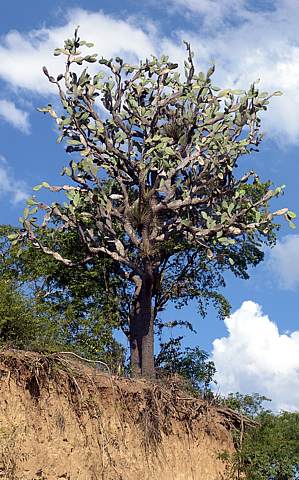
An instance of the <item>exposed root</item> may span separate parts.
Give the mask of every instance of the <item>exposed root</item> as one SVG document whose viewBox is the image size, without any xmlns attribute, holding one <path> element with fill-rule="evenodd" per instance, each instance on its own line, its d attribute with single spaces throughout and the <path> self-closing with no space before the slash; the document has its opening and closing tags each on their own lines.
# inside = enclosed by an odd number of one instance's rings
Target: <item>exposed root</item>
<svg viewBox="0 0 299 480">
<path fill-rule="evenodd" d="M 151 480 L 180 478 L 184 479 L 199 478 L 221 478 L 206 473 L 206 467 L 211 472 L 218 472 L 223 466 L 215 453 L 215 449 L 232 451 L 233 445 L 227 426 L 240 424 L 240 416 L 229 409 L 217 407 L 200 398 L 192 398 L 176 386 L 112 376 L 75 356 L 64 354 L 41 355 L 33 352 L 9 351 L 0 353 L 0 384 L 2 400 L 0 420 L 8 433 L 17 425 L 15 438 L 5 448 L 5 464 L 1 465 L 0 476 L 5 470 L 6 479 L 29 480 L 40 478 L 51 480 L 62 478 L 120 480 Z M 15 458 L 18 470 L 14 473 L 14 463 L 8 463 Z M 184 469 L 186 476 L 177 476 Z M 26 476 L 22 475 L 24 471 L 31 472 Z"/>
</svg>

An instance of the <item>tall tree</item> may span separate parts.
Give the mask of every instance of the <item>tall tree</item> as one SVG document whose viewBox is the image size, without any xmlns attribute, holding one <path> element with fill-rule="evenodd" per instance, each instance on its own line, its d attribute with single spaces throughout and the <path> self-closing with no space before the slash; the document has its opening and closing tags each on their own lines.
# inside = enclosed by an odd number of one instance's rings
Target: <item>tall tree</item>
<svg viewBox="0 0 299 480">
<path fill-rule="evenodd" d="M 88 74 L 87 68 L 78 73 L 80 65 L 97 62 L 97 55 L 83 55 L 79 51 L 93 45 L 80 40 L 77 30 L 73 39 L 66 40 L 64 48 L 55 50 L 54 55 L 66 55 L 65 71 L 55 79 L 44 66 L 43 71 L 51 83 L 57 86 L 63 109 L 62 114 L 50 105 L 40 110 L 51 114 L 60 130 L 59 142 L 66 141 L 71 160 L 62 173 L 72 180 L 71 184 L 52 186 L 44 182 L 34 190 L 44 187 L 53 192 L 65 192 L 68 202 L 45 205 L 32 198 L 24 212 L 24 239 L 28 238 L 34 246 L 69 266 L 76 264 L 75 260 L 64 256 L 62 250 L 52 249 L 44 238 L 42 231 L 52 224 L 53 219 L 59 219 L 61 230 L 77 232 L 87 253 L 81 262 L 103 254 L 111 258 L 117 266 L 126 294 L 131 295 L 131 306 L 128 312 L 132 371 L 134 375 L 154 377 L 154 324 L 158 311 L 172 298 L 186 299 L 199 296 L 208 284 L 206 296 L 219 301 L 215 288 L 221 281 L 221 272 L 227 267 L 244 277 L 248 264 L 257 263 L 262 257 L 261 243 L 273 241 L 274 215 L 285 215 L 289 222 L 295 215 L 286 208 L 270 214 L 268 201 L 281 192 L 281 188 L 272 189 L 269 182 L 263 183 L 253 171 L 242 175 L 237 173 L 237 162 L 258 146 L 261 140 L 259 112 L 267 109 L 271 95 L 260 93 L 254 84 L 245 92 L 222 90 L 212 84 L 213 65 L 206 73 L 195 73 L 192 52 L 188 43 L 184 79 L 180 76 L 179 67 L 164 55 L 159 59 L 154 56 L 136 65 L 129 65 L 120 58 L 99 60 L 101 67 Z M 44 221 L 40 230 L 35 213 L 40 209 L 45 211 Z"/>
</svg>

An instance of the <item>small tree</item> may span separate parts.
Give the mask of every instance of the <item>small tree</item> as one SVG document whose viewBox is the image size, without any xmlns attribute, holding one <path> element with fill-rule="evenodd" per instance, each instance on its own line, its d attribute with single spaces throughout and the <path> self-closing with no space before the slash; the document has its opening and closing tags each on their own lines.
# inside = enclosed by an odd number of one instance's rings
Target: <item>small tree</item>
<svg viewBox="0 0 299 480">
<path fill-rule="evenodd" d="M 155 364 L 160 370 L 162 375 L 165 374 L 177 374 L 185 380 L 185 388 L 189 389 L 194 394 L 201 394 L 206 395 L 211 393 L 210 387 L 212 383 L 216 371 L 215 366 L 213 361 L 209 360 L 209 355 L 198 347 L 192 348 L 188 347 L 183 350 L 181 343 L 184 337 L 180 336 L 180 337 L 170 339 L 169 341 L 160 344 L 160 351 L 155 360 Z"/>
<path fill-rule="evenodd" d="M 62 172 L 74 182 L 70 185 L 52 186 L 45 182 L 36 188 L 46 187 L 53 192 L 64 192 L 69 200 L 63 204 L 56 202 L 48 206 L 31 199 L 24 213 L 25 236 L 38 248 L 69 266 L 77 263 L 63 255 L 59 248 L 51 249 L 41 233 L 55 219 L 60 221 L 60 230 L 77 231 L 88 254 L 82 262 L 103 254 L 113 259 L 123 280 L 123 290 L 132 299 L 128 316 L 132 374 L 154 377 L 154 326 L 157 315 L 169 300 L 176 299 L 183 302 L 193 297 L 200 298 L 202 294 L 221 303 L 222 299 L 214 290 L 222 280 L 220 273 L 225 267 L 245 277 L 248 264 L 256 264 L 262 258 L 261 243 L 273 241 L 273 216 L 284 214 L 290 222 L 294 215 L 287 208 L 270 214 L 268 207 L 269 200 L 281 192 L 281 188 L 271 189 L 269 182 L 263 184 L 254 172 L 237 176 L 237 162 L 261 142 L 259 112 L 266 109 L 271 95 L 259 92 L 254 84 L 245 92 L 222 90 L 211 83 L 214 66 L 205 73 L 196 74 L 190 45 L 186 44 L 185 78 L 181 78 L 177 65 L 164 56 L 159 59 L 154 56 L 136 65 L 129 65 L 120 58 L 99 60 L 101 67 L 91 74 L 85 69 L 78 73 L 78 65 L 97 62 L 96 54 L 83 56 L 79 50 L 93 45 L 80 40 L 77 30 L 73 39 L 68 39 L 62 49 L 56 49 L 54 55 L 66 55 L 66 70 L 55 79 L 44 66 L 43 71 L 51 83 L 57 86 L 64 111 L 62 115 L 50 105 L 40 110 L 53 116 L 61 133 L 57 142 L 65 140 L 72 159 Z M 39 208 L 46 211 L 41 231 L 34 216 Z"/>
<path fill-rule="evenodd" d="M 73 349 L 82 355 L 100 359 L 110 364 L 113 368 L 123 364 L 124 358 L 124 351 L 122 347 L 113 337 L 113 329 L 120 326 L 120 304 L 117 294 L 119 290 L 120 283 L 113 269 L 113 262 L 107 257 L 95 257 L 79 267 L 70 268 L 58 262 L 50 256 L 43 255 L 30 244 L 22 251 L 22 255 L 17 256 L 17 246 L 12 246 L 8 238 L 17 233 L 19 229 L 6 225 L 0 226 L 0 281 L 14 286 L 11 297 L 22 297 L 31 307 L 33 320 L 40 317 L 38 327 L 35 331 L 34 346 L 47 349 Z M 51 239 L 53 231 L 49 230 L 43 234 L 48 236 L 48 242 L 55 248 L 58 241 L 65 256 L 70 256 L 79 263 L 86 253 L 82 247 L 78 237 L 75 233 L 63 232 L 58 235 L 55 230 L 55 242 Z M 21 316 L 14 313 L 10 316 L 15 317 L 14 322 L 22 324 Z M 14 324 L 5 314 L 6 322 L 12 329 Z M 24 332 L 29 329 L 24 325 Z M 24 311 L 21 305 L 20 311 Z"/>
<path fill-rule="evenodd" d="M 283 411 L 278 414 L 264 408 L 263 401 L 270 401 L 265 397 L 256 393 L 252 395 L 242 395 L 238 393 L 229 395 L 225 402 L 227 406 L 252 419 L 256 422 L 255 426 L 245 428 L 245 431 L 238 432 L 235 438 L 236 451 L 232 454 L 225 453 L 221 456 L 227 463 L 227 479 L 235 479 L 243 478 L 249 480 L 293 480 L 298 479 L 299 465 L 299 416 L 298 412 L 291 412 Z"/>
</svg>

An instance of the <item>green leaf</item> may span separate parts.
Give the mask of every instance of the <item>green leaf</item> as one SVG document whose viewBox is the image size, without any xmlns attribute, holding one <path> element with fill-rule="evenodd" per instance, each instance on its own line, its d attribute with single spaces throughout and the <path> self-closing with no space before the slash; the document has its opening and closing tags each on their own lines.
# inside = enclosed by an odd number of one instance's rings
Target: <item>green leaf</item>
<svg viewBox="0 0 299 480">
<path fill-rule="evenodd" d="M 215 65 L 213 65 L 208 69 L 207 74 L 207 76 L 208 78 L 213 75 L 213 74 L 215 70 Z"/>
<path fill-rule="evenodd" d="M 71 168 L 69 167 L 64 167 L 63 172 L 62 170 L 62 175 L 64 175 L 64 174 L 68 176 L 71 176 L 72 172 L 71 173 Z"/>
<path fill-rule="evenodd" d="M 14 240 L 18 238 L 18 234 L 16 233 L 14 233 L 7 236 L 7 237 L 10 241 Z"/>
<path fill-rule="evenodd" d="M 62 49 L 58 48 L 57 47 L 54 51 L 54 56 L 58 56 L 61 55 L 62 51 Z"/>
<path fill-rule="evenodd" d="M 38 204 L 38 202 L 36 201 L 34 197 L 31 197 L 27 199 L 26 202 L 28 206 L 33 206 Z"/>
<path fill-rule="evenodd" d="M 80 121 L 84 121 L 85 120 L 89 117 L 90 113 L 88 112 L 87 112 L 83 113 L 84 114 L 80 117 Z"/>
<path fill-rule="evenodd" d="M 166 155 L 171 155 L 169 156 L 174 155 L 175 155 L 175 151 L 170 147 L 166 147 L 165 150 Z"/>
<path fill-rule="evenodd" d="M 235 206 L 234 202 L 233 204 L 232 202 L 228 207 L 228 213 L 230 216 Z"/>
<path fill-rule="evenodd" d="M 235 240 L 227 238 L 228 237 L 222 237 L 218 239 L 219 243 L 220 243 L 226 246 L 235 244 Z"/>
<path fill-rule="evenodd" d="M 79 192 L 75 192 L 73 196 L 73 200 L 72 198 L 73 204 L 76 208 L 80 203 L 81 197 L 80 199 L 80 194 Z"/>
<path fill-rule="evenodd" d="M 89 55 L 84 57 L 84 60 L 89 63 L 95 63 L 97 61 L 97 57 L 96 59 L 97 55 L 95 54 L 93 55 Z"/>
<path fill-rule="evenodd" d="M 230 91 L 229 89 L 224 89 L 226 90 L 221 90 L 217 95 L 218 98 L 225 96 L 227 96 Z"/>
<path fill-rule="evenodd" d="M 42 112 L 44 113 L 49 112 L 51 111 L 52 107 L 51 105 L 46 106 L 48 107 L 37 108 L 37 111 Z"/>
<path fill-rule="evenodd" d="M 181 220 L 181 224 L 185 226 L 190 226 L 190 221 L 186 219 L 182 219 L 184 220 Z"/>
<path fill-rule="evenodd" d="M 157 142 L 159 142 L 161 139 L 162 138 L 161 135 L 154 135 L 151 140 Z M 147 140 L 150 141 L 150 138 Z"/>
<path fill-rule="evenodd" d="M 48 188 L 51 186 L 46 182 L 42 182 L 42 183 L 38 185 L 33 187 L 34 192 L 35 191 L 39 191 L 41 188 L 45 187 L 43 188 Z"/>
<path fill-rule="evenodd" d="M 65 126 L 70 124 L 71 123 L 71 119 L 70 118 L 66 118 L 62 120 L 60 124 L 60 126 Z"/>
<path fill-rule="evenodd" d="M 74 112 L 74 110 L 68 105 L 66 108 L 66 109 L 70 116 L 71 115 L 72 116 Z"/>
</svg>

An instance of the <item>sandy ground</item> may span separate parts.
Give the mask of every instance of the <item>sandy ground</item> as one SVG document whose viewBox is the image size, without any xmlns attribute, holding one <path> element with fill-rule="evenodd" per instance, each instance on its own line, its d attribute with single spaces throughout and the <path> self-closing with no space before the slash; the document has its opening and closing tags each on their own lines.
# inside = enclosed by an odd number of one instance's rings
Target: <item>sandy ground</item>
<svg viewBox="0 0 299 480">
<path fill-rule="evenodd" d="M 141 381 L 113 377 L 83 363 L 66 356 L 60 358 L 28 352 L 0 352 L 0 478 L 11 480 L 103 480 L 218 480 L 223 479 L 225 465 L 218 458 L 219 452 L 234 450 L 227 422 L 215 408 L 198 399 L 193 399 L 176 390 L 175 386 L 169 388 Z"/>
</svg>

